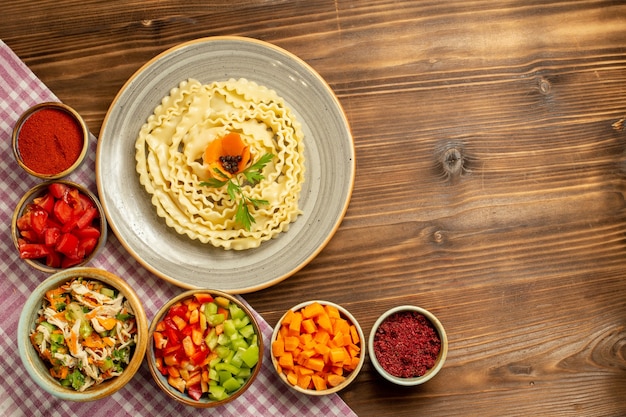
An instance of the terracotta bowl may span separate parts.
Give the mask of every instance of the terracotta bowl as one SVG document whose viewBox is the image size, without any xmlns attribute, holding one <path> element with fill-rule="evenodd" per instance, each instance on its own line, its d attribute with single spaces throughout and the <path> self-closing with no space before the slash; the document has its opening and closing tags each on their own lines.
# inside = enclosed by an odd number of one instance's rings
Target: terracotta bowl
<svg viewBox="0 0 626 417">
<path fill-rule="evenodd" d="M 96 245 L 81 261 L 70 267 L 78 267 L 87 265 L 99 252 L 105 244 L 107 239 L 107 222 L 104 211 L 97 197 L 89 190 L 85 187 L 70 181 L 60 180 L 55 181 L 47 181 L 39 184 L 28 190 L 18 203 L 13 214 L 11 225 L 11 234 L 13 242 L 17 252 L 19 253 L 19 239 L 23 237 L 20 227 L 19 222 L 28 206 L 32 204 L 35 199 L 43 197 L 48 191 L 51 184 L 60 184 L 77 189 L 80 193 L 89 198 L 98 211 L 98 217 L 92 223 L 100 232 Z M 60 266 L 51 266 L 46 263 L 46 257 L 32 259 L 22 259 L 30 266 L 43 272 L 52 273 L 67 269 Z"/>
<path fill-rule="evenodd" d="M 285 313 L 277 323 L 274 329 L 271 340 L 272 345 L 271 354 L 274 369 L 285 385 L 299 393 L 314 396 L 321 396 L 339 392 L 349 386 L 357 377 L 365 361 L 366 349 L 364 334 L 358 322 L 350 312 L 343 307 L 332 302 L 319 300 L 312 300 L 298 304 Z M 307 359 L 297 354 L 283 363 L 280 357 L 283 346 L 277 348 L 276 341 L 282 337 L 284 339 L 285 333 L 281 337 L 281 332 L 289 332 L 280 328 L 291 326 L 289 317 L 295 312 L 302 312 L 313 304 L 318 304 L 324 307 L 328 306 L 337 310 L 342 318 L 352 325 L 355 333 L 351 343 L 358 348 L 358 352 L 351 356 L 359 361 L 346 366 L 342 371 L 343 381 L 335 385 L 327 383 L 325 387 L 322 383 L 317 388 L 313 380 L 307 383 L 308 378 L 300 376 L 295 365 L 302 365 L 315 370 L 315 366 L 307 364 Z M 342 368 L 338 363 L 327 360 L 322 347 L 309 347 L 310 353 L 314 358 L 323 359 L 327 365 Z M 314 315 L 312 319 L 316 330 L 312 334 L 316 335 L 317 329 L 325 328 Z M 300 325 L 299 332 L 303 334 L 308 332 L 307 328 L 312 329 L 310 325 Z M 333 348 L 338 347 L 341 343 L 321 343 Z M 344 342 L 344 348 L 353 349 L 349 344 Z M 295 367 L 286 366 L 292 359 Z M 310 313 L 305 313 L 305 317 L 313 313 L 312 309 Z"/>
<path fill-rule="evenodd" d="M 380 375 L 387 380 L 397 385 L 408 386 L 423 384 L 435 376 L 443 366 L 448 352 L 448 341 L 443 325 L 432 313 L 420 307 L 407 305 L 393 308 L 382 314 L 373 325 L 368 340 L 368 346 L 371 363 Z M 411 349 L 421 344 L 416 338 L 416 334 L 420 337 L 433 336 L 433 330 L 436 339 L 440 340 L 440 347 L 435 357 L 434 351 L 425 352 L 421 350 L 411 353 L 411 359 L 418 358 L 423 352 L 425 357 L 430 356 L 433 364 L 420 376 L 401 376 L 397 369 L 388 364 L 388 360 L 383 357 L 401 355 L 407 352 L 402 352 L 408 345 Z M 399 315 L 409 315 L 412 324 L 416 314 L 425 317 L 428 328 L 419 327 L 419 331 L 414 332 L 411 336 L 402 336 L 403 329 L 409 324 L 402 325 L 394 334 L 394 338 L 390 338 L 382 332 L 383 327 Z M 416 375 L 425 370 L 421 366 L 422 360 L 413 362 L 412 368 L 417 370 Z M 384 347 L 377 346 L 377 338 L 388 339 Z"/>
<path fill-rule="evenodd" d="M 12 135 L 12 147 L 15 158 L 21 168 L 27 173 L 40 179 L 49 180 L 59 179 L 68 175 L 81 165 L 86 155 L 89 145 L 89 135 L 87 125 L 77 111 L 65 104 L 57 102 L 44 102 L 31 107 L 22 114 L 14 127 Z M 32 115 L 42 110 L 54 110 L 51 115 L 69 115 L 71 120 L 74 124 L 82 141 L 82 146 L 73 161 L 69 161 L 61 168 L 53 172 L 37 172 L 36 167 L 30 166 L 20 150 L 20 135 L 25 124 Z M 37 147 L 37 152 L 42 155 L 45 155 L 52 150 L 43 146 Z M 48 120 L 54 129 L 54 123 L 61 124 L 57 117 L 50 117 Z M 64 131 L 59 131 L 57 134 L 62 135 Z M 58 139 L 63 141 L 63 136 Z"/>
<path fill-rule="evenodd" d="M 61 399 L 82 402 L 101 399 L 115 393 L 126 385 L 134 376 L 142 364 L 146 349 L 148 337 L 148 324 L 143 305 L 134 290 L 121 278 L 107 271 L 95 268 L 73 268 L 51 275 L 36 288 L 27 299 L 20 316 L 17 332 L 19 355 L 30 377 L 43 389 L 52 395 Z M 41 358 L 30 340 L 30 334 L 35 328 L 35 322 L 39 314 L 46 291 L 55 289 L 76 277 L 82 277 L 88 280 L 97 280 L 123 294 L 135 316 L 137 332 L 137 340 L 130 361 L 121 374 L 96 385 L 92 386 L 81 392 L 64 386 L 51 376 L 48 366 Z"/>
<path fill-rule="evenodd" d="M 146 353 L 150 371 L 158 387 L 171 398 L 185 405 L 198 408 L 218 407 L 237 399 L 253 384 L 262 366 L 264 344 L 260 327 L 251 310 L 235 296 L 217 290 L 207 289 L 197 289 L 186 291 L 171 299 L 159 309 L 152 321 L 149 330 L 150 342 Z M 175 337 L 165 329 L 169 310 L 179 308 L 184 305 L 184 313 L 178 312 L 180 317 L 185 316 L 184 322 L 177 329 Z M 215 304 L 226 305 L 229 313 L 222 318 L 223 322 L 212 322 L 210 316 L 224 312 L 210 313 L 205 304 Z M 188 329 L 201 330 L 201 344 L 186 348 L 184 339 Z M 161 353 L 173 349 L 178 352 L 173 354 L 190 364 L 187 374 L 179 371 L 178 360 L 171 355 L 169 359 Z M 241 358 L 248 348 L 255 349 L 256 362 L 246 366 Z M 200 372 L 200 392 L 197 383 L 185 381 L 193 381 L 195 372 Z M 203 357 L 194 360 L 187 355 L 189 349 Z M 231 377 L 238 381 L 224 394 L 221 390 L 232 382 Z M 234 365 L 241 370 L 235 374 L 227 374 L 233 369 L 224 364 Z M 199 398 L 195 399 L 189 394 L 195 385 Z M 216 332 L 223 334 L 215 339 L 215 335 L 211 329 L 217 329 L 221 325 L 223 329 Z M 205 358 L 201 352 L 208 346 L 210 355 Z M 239 336 L 243 336 L 246 345 L 237 347 L 242 340 Z M 163 342 L 162 349 L 158 349 L 156 345 L 159 340 Z M 202 299 L 206 294 L 210 295 L 213 301 Z M 196 318 L 192 318 L 194 310 L 199 311 Z M 187 346 L 191 345 L 194 338 L 192 334 Z M 237 317 L 243 312 L 246 318 Z M 182 342 L 174 342 L 175 338 Z M 206 319 L 206 325 L 201 324 Z M 178 319 L 173 320 L 180 323 Z"/>
</svg>

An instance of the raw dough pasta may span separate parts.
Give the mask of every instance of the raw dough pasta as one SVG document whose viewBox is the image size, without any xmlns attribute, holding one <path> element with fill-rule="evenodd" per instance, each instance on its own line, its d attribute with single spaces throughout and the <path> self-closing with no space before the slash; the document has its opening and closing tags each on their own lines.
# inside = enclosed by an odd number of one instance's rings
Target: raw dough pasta
<svg viewBox="0 0 626 417">
<path fill-rule="evenodd" d="M 217 247 L 239 250 L 253 248 L 287 230 L 301 213 L 298 202 L 305 174 L 303 135 L 300 124 L 281 98 L 272 90 L 245 79 L 223 81 L 204 84 L 190 78 L 172 89 L 142 127 L 136 141 L 136 167 L 140 182 L 152 196 L 151 201 L 160 217 L 177 232 Z M 251 198 L 267 200 L 269 204 L 248 208 L 255 221 L 248 232 L 235 222 L 236 202 L 231 201 L 225 187 L 215 188 L 199 185 L 210 178 L 208 166 L 203 160 L 203 154 L 208 143 L 230 132 L 237 132 L 249 147 L 255 161 L 267 152 L 276 156 L 261 171 L 265 178 L 252 187 L 248 184 L 243 186 L 244 193 Z"/>
</svg>

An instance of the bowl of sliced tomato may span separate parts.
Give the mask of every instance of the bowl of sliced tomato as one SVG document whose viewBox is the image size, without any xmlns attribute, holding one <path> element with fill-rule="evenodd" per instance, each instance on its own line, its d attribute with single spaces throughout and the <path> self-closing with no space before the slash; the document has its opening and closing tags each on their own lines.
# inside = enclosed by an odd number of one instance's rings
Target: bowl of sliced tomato
<svg viewBox="0 0 626 417">
<path fill-rule="evenodd" d="M 102 207 L 97 197 L 84 186 L 64 180 L 42 182 L 30 189 L 19 202 L 13 214 L 11 228 L 12 238 L 20 258 L 33 267 L 42 271 L 52 273 L 74 267 L 84 266 L 91 261 L 105 244 L 107 237 L 107 221 Z"/>
<path fill-rule="evenodd" d="M 282 381 L 290 388 L 301 393 L 314 396 L 323 396 L 341 391 L 354 381 L 364 364 L 366 345 L 363 332 L 358 322 L 346 308 L 328 301 L 314 300 L 301 303 L 286 311 L 275 326 L 271 339 L 271 358 L 275 370 Z"/>
<path fill-rule="evenodd" d="M 263 355 L 263 338 L 258 322 L 249 307 L 237 297 L 217 290 L 197 289 L 184 292 L 173 298 L 159 309 L 152 321 L 149 330 L 149 344 L 146 355 L 150 371 L 157 385 L 171 398 L 185 405 L 200 408 L 216 407 L 232 401 L 244 393 L 252 384 L 260 371 Z"/>
</svg>

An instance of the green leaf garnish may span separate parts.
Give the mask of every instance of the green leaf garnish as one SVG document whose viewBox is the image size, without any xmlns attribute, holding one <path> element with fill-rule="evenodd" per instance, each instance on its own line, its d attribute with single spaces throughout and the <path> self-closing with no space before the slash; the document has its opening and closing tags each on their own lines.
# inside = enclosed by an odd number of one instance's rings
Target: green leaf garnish
<svg viewBox="0 0 626 417">
<path fill-rule="evenodd" d="M 269 204 L 268 200 L 251 198 L 245 195 L 242 188 L 243 184 L 240 178 L 241 174 L 252 187 L 264 178 L 262 171 L 265 166 L 271 161 L 274 155 L 267 152 L 257 161 L 245 169 L 238 175 L 227 180 L 220 180 L 216 178 L 211 178 L 206 181 L 200 182 L 200 186 L 205 186 L 213 188 L 220 188 L 226 185 L 226 190 L 231 200 L 237 204 L 237 209 L 235 215 L 235 222 L 249 232 L 252 224 L 256 221 L 250 212 L 249 205 L 258 208 L 259 206 Z M 215 169 L 216 173 L 224 178 L 225 176 L 219 169 Z"/>
</svg>

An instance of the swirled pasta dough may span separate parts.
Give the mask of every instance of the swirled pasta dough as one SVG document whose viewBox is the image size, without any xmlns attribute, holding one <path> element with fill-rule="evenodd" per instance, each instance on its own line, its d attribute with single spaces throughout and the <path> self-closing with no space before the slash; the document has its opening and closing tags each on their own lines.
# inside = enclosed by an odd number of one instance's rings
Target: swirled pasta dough
<svg viewBox="0 0 626 417">
<path fill-rule="evenodd" d="M 203 84 L 196 80 L 190 79 L 182 82 L 165 97 L 142 127 L 136 141 L 136 167 L 140 182 L 152 196 L 151 201 L 160 217 L 179 233 L 225 249 L 244 249 L 253 248 L 287 230 L 300 213 L 298 202 L 304 178 L 304 137 L 299 123 L 291 111 L 274 91 L 245 79 L 223 81 Z M 257 208 L 250 206 L 250 211 L 255 221 L 248 232 L 235 222 L 236 203 L 230 199 L 225 187 L 215 188 L 199 185 L 211 177 L 207 163 L 203 162 L 203 153 L 210 142 L 231 132 L 237 132 L 249 147 L 254 161 L 268 152 L 276 156 L 262 170 L 264 179 L 255 185 L 246 184 L 242 187 L 245 194 L 252 198 L 267 200 L 268 204 L 261 205 Z"/>
</svg>

